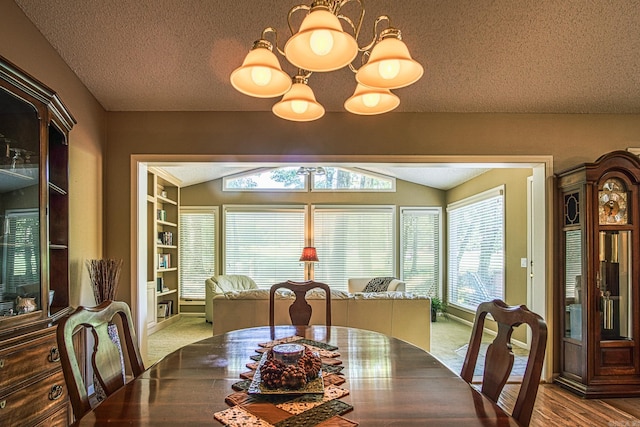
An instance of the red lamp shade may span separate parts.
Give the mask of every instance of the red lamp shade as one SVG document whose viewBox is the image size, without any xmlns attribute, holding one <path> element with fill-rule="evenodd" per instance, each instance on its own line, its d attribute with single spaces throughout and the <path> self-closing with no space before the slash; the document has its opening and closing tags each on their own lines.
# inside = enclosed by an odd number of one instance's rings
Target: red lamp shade
<svg viewBox="0 0 640 427">
<path fill-rule="evenodd" d="M 300 261 L 314 262 L 318 262 L 319 261 L 317 255 L 316 248 L 314 247 L 304 247 L 303 250 L 302 254 L 299 260 Z"/>
</svg>

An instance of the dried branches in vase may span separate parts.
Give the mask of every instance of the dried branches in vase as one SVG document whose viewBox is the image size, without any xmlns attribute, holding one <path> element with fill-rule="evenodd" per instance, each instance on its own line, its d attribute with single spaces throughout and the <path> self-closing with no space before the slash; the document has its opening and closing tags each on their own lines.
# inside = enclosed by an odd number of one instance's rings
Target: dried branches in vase
<svg viewBox="0 0 640 427">
<path fill-rule="evenodd" d="M 115 300 L 121 268 L 123 264 L 123 259 L 92 259 L 87 261 L 87 266 L 97 306 L 107 300 Z M 125 364 L 120 339 L 116 325 L 112 323 L 108 323 L 107 329 L 110 339 L 117 346 L 120 357 L 120 362 L 123 382 L 126 382 Z M 103 400 L 107 397 L 103 387 L 94 372 L 95 398 L 99 401 Z"/>
<path fill-rule="evenodd" d="M 92 259 L 87 261 L 87 265 L 96 303 L 99 304 L 107 300 L 114 300 L 116 295 L 120 273 L 123 263 L 123 259 Z"/>
</svg>

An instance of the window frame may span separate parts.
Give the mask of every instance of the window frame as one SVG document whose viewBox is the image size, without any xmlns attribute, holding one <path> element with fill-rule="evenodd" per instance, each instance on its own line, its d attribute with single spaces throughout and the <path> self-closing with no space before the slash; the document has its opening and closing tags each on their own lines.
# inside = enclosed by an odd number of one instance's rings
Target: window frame
<svg viewBox="0 0 640 427">
<path fill-rule="evenodd" d="M 381 180 L 385 180 L 391 182 L 391 188 L 387 189 L 350 189 L 338 188 L 332 189 L 316 188 L 315 183 L 314 174 L 310 174 L 307 182 L 311 192 L 396 192 L 396 178 L 382 174 L 358 168 L 354 168 L 337 166 L 325 166 L 324 169 L 331 168 L 345 170 L 351 173 L 372 177 Z"/>
<path fill-rule="evenodd" d="M 448 304 L 467 312 L 474 313 L 477 306 L 465 305 L 460 304 L 450 298 L 454 281 L 452 277 L 453 272 L 452 261 L 454 258 L 452 255 L 452 243 L 454 240 L 451 235 L 452 229 L 452 211 L 481 203 L 497 197 L 501 197 L 501 203 L 502 239 L 501 238 L 502 263 L 501 270 L 500 299 L 505 300 L 506 284 L 506 259 L 505 255 L 506 243 L 506 197 L 505 186 L 504 184 L 448 204 L 446 208 L 447 214 L 447 280 L 446 299 Z"/>
<path fill-rule="evenodd" d="M 315 221 L 318 210 L 333 211 L 374 211 L 379 212 L 388 211 L 391 215 L 390 225 L 391 227 L 391 271 L 388 276 L 397 277 L 397 258 L 398 254 L 397 223 L 397 205 L 329 205 L 316 204 L 311 205 L 310 220 L 310 228 L 315 237 L 316 231 Z M 348 282 L 349 277 L 344 277 L 345 284 L 338 284 L 327 282 L 332 288 L 340 290 L 347 290 Z M 318 245 L 317 241 L 314 236 L 312 243 L 316 248 L 318 252 L 319 263 L 321 264 L 323 255 L 324 248 Z M 322 276 L 318 279 L 314 272 L 315 280 L 323 281 Z M 370 275 L 362 273 L 360 276 L 353 277 L 367 277 Z"/>
<path fill-rule="evenodd" d="M 401 206 L 399 218 L 400 222 L 399 234 L 400 240 L 400 245 L 398 249 L 400 260 L 399 258 L 400 279 L 404 281 L 407 285 L 407 291 L 410 285 L 406 281 L 404 275 L 404 269 L 405 257 L 403 252 L 405 235 L 404 230 L 405 212 L 414 213 L 434 214 L 438 216 L 437 222 L 438 232 L 437 257 L 436 294 L 429 293 L 429 288 L 424 289 L 424 291 L 419 290 L 414 292 L 420 294 L 426 294 L 430 296 L 436 296 L 443 299 L 444 289 L 443 285 L 444 265 L 445 254 L 444 253 L 443 224 L 444 220 L 443 215 L 443 208 L 438 206 L 433 207 L 407 206 Z"/>
<path fill-rule="evenodd" d="M 220 269 L 223 274 L 245 274 L 251 277 L 261 289 L 268 289 L 277 282 L 265 284 L 260 282 L 260 277 L 254 276 L 249 272 L 241 273 L 230 273 L 227 269 L 228 248 L 227 241 L 227 214 L 229 211 L 244 212 L 302 212 L 304 219 L 303 232 L 299 242 L 299 251 L 295 258 L 299 258 L 306 241 L 307 232 L 309 225 L 309 217 L 308 206 L 302 204 L 280 205 L 261 205 L 228 204 L 222 206 L 221 233 L 221 245 L 222 251 L 221 258 L 221 265 Z M 298 261 L 300 266 L 300 278 L 294 277 L 287 278 L 287 280 L 301 281 L 304 280 L 305 268 L 304 262 Z"/>
<path fill-rule="evenodd" d="M 231 175 L 225 176 L 222 179 L 222 191 L 225 192 L 309 192 L 309 180 L 306 176 L 302 176 L 303 182 L 303 188 L 262 188 L 258 187 L 252 188 L 229 188 L 228 183 L 233 180 L 244 177 L 248 177 L 262 173 L 282 169 L 296 168 L 293 166 L 286 166 L 284 167 L 272 167 L 258 168 L 248 171 Z"/>
<path fill-rule="evenodd" d="M 182 220 L 183 213 L 211 213 L 214 218 L 214 224 L 213 228 L 214 234 L 213 261 L 213 271 L 209 273 L 209 277 L 216 275 L 219 270 L 218 264 L 220 249 L 219 239 L 220 227 L 220 223 L 219 206 L 181 206 L 179 210 L 179 219 L 178 217 L 179 228 L 178 232 L 179 240 L 178 256 L 180 261 L 178 270 L 178 279 L 180 288 L 178 296 L 181 302 L 190 301 L 205 301 L 206 297 L 205 284 L 203 279 L 202 284 L 202 288 L 204 296 L 201 298 L 195 296 L 187 297 L 183 297 L 183 279 L 181 270 L 184 266 L 184 257 L 181 255 L 184 247 L 182 236 L 181 234 L 183 229 Z"/>
</svg>

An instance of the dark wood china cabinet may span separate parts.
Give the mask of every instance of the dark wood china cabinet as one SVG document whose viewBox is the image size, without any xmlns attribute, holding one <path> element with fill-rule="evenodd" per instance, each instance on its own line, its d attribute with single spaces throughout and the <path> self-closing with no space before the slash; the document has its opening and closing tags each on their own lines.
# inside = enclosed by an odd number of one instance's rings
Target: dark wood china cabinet
<svg viewBox="0 0 640 427">
<path fill-rule="evenodd" d="M 70 409 L 56 341 L 56 321 L 69 312 L 68 193 L 68 135 L 75 121 L 54 92 L 0 56 L 0 425 L 69 425 Z"/>
<path fill-rule="evenodd" d="M 556 261 L 557 269 L 556 280 L 559 326 L 560 374 L 556 382 L 569 389 L 588 398 L 640 396 L 640 158 L 626 151 L 615 151 L 601 157 L 593 163 L 584 164 L 558 174 Z"/>
</svg>

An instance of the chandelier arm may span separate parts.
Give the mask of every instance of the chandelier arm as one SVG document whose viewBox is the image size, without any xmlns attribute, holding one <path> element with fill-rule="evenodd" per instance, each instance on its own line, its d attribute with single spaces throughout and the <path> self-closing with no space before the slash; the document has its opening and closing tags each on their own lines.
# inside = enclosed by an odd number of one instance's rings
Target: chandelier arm
<svg viewBox="0 0 640 427">
<path fill-rule="evenodd" d="M 268 33 L 272 33 L 274 34 L 275 42 L 273 45 L 279 53 L 283 56 L 285 56 L 283 51 L 279 46 L 279 41 L 278 32 L 276 28 L 272 27 L 268 27 L 264 29 L 263 30 L 261 36 L 262 39 L 266 40 L 266 37 Z"/>
<path fill-rule="evenodd" d="M 364 52 L 369 51 L 376 43 L 379 36 L 378 29 L 378 24 L 383 21 L 387 21 L 387 28 L 391 28 L 390 22 L 390 18 L 386 15 L 382 15 L 375 19 L 373 30 L 373 38 L 371 42 L 362 48 L 358 47 L 359 51 Z"/>
<path fill-rule="evenodd" d="M 294 13 L 300 10 L 304 10 L 308 11 L 312 10 L 310 6 L 304 4 L 300 4 L 300 5 L 293 6 L 289 11 L 287 17 L 287 21 L 292 37 L 296 32 L 293 26 L 292 21 L 292 17 Z"/>
<path fill-rule="evenodd" d="M 361 29 L 362 25 L 364 19 L 365 11 L 364 5 L 362 0 L 340 0 L 342 1 L 336 2 L 336 6 L 334 14 L 340 19 L 342 19 L 350 25 L 354 32 L 354 38 L 357 42 Z M 360 13 L 357 20 L 355 25 L 352 20 L 345 15 L 340 14 L 341 8 L 352 1 L 357 3 L 360 7 Z"/>
</svg>

